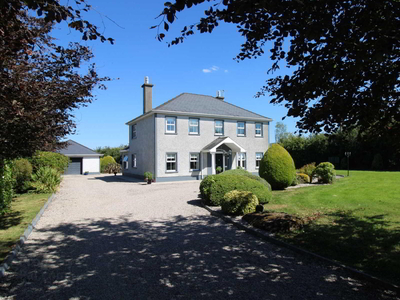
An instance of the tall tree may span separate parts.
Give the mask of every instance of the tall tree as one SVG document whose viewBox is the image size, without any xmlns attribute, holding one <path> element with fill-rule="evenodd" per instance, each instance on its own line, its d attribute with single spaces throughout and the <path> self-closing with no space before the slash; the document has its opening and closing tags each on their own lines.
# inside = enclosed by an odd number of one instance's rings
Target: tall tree
<svg viewBox="0 0 400 300">
<path fill-rule="evenodd" d="M 276 143 L 280 143 L 283 139 L 287 137 L 289 134 L 287 131 L 287 127 L 284 123 L 280 122 L 277 122 L 275 126 L 275 139 Z"/>
<path fill-rule="evenodd" d="M 264 48 L 270 45 L 270 57 L 272 65 L 269 71 L 273 72 L 283 65 L 294 69 L 292 75 L 277 76 L 268 80 L 257 96 L 269 93 L 272 97 L 271 103 L 282 103 L 289 109 L 287 115 L 300 118 L 296 125 L 301 131 L 320 132 L 328 132 L 355 127 L 365 130 L 371 127 L 380 132 L 390 130 L 400 138 L 400 88 L 399 84 L 400 72 L 400 0 L 346 0 L 342 1 L 322 0 L 265 0 L 261 1 L 247 0 L 177 0 L 173 3 L 166 1 L 164 10 L 160 13 L 161 23 L 155 26 L 159 28 L 158 39 L 163 40 L 171 24 L 176 20 L 178 12 L 184 11 L 195 5 L 211 1 L 211 5 L 199 21 L 184 27 L 179 36 L 171 40 L 170 45 L 178 44 L 197 31 L 201 33 L 211 32 L 222 22 L 236 24 L 239 32 L 245 39 L 235 60 L 255 58 L 264 54 Z"/>
<path fill-rule="evenodd" d="M 0 9 L 0 121 L 0 161 L 30 155 L 36 151 L 52 148 L 66 135 L 74 132 L 75 125 L 73 120 L 72 110 L 88 104 L 94 99 L 92 92 L 95 87 L 105 88 L 102 82 L 110 79 L 99 77 L 94 64 L 88 65 L 86 75 L 84 71 L 84 66 L 93 56 L 90 49 L 75 43 L 66 48 L 55 45 L 50 35 L 52 23 L 45 20 L 32 17 L 23 9 L 16 11 L 12 5 L 8 6 L 3 5 Z"/>
</svg>

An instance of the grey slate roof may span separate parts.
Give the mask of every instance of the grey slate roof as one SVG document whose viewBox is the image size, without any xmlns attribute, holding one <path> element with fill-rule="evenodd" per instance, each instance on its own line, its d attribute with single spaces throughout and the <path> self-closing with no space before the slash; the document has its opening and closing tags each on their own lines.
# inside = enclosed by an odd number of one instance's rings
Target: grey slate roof
<svg viewBox="0 0 400 300">
<path fill-rule="evenodd" d="M 183 93 L 161 105 L 151 110 L 154 112 L 161 111 L 182 112 L 204 114 L 217 115 L 235 117 L 265 119 L 265 121 L 271 121 L 271 119 L 258 114 L 252 112 L 211 96 L 194 94 L 188 93 Z"/>
<path fill-rule="evenodd" d="M 59 153 L 66 155 L 66 156 L 71 155 L 81 155 L 86 156 L 84 155 L 89 155 L 93 156 L 98 155 L 99 157 L 103 155 L 96 152 L 87 147 L 80 144 L 72 140 L 68 140 L 67 143 L 68 144 L 66 148 L 58 150 L 56 151 Z"/>
</svg>

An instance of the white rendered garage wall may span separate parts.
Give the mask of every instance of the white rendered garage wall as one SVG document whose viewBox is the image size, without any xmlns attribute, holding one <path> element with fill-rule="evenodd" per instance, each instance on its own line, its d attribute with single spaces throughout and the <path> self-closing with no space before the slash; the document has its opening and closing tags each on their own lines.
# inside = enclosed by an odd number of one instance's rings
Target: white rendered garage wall
<svg viewBox="0 0 400 300">
<path fill-rule="evenodd" d="M 100 173 L 100 161 L 99 157 L 83 157 L 82 167 L 82 171 L 83 173 L 87 171 L 90 173 Z"/>
</svg>

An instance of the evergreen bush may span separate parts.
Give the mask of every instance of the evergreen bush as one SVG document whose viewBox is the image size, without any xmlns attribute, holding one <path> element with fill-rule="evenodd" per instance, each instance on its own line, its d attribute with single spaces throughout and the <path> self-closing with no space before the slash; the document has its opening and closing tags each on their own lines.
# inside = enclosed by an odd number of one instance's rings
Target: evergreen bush
<svg viewBox="0 0 400 300">
<path fill-rule="evenodd" d="M 313 163 L 307 164 L 300 168 L 299 171 L 300 173 L 304 173 L 304 174 L 308 175 L 310 181 L 308 182 L 312 183 L 312 175 L 316 167 L 316 165 L 314 161 Z"/>
<path fill-rule="evenodd" d="M 271 191 L 261 183 L 257 181 L 244 176 L 238 175 L 227 175 L 223 176 L 217 175 L 209 179 L 207 183 L 203 185 L 203 190 L 202 194 L 207 204 L 215 206 L 219 206 L 225 194 L 233 190 L 245 191 L 249 191 L 256 195 L 260 203 L 267 203 L 271 200 L 272 195 Z M 206 187 L 206 192 L 204 192 L 204 187 Z M 206 177 L 209 178 L 210 176 Z"/>
<path fill-rule="evenodd" d="M 106 168 L 108 164 L 112 163 L 116 163 L 115 159 L 111 156 L 105 156 L 101 158 L 100 159 L 100 171 L 101 173 L 105 173 L 106 172 L 105 169 Z"/>
<path fill-rule="evenodd" d="M 12 169 L 13 177 L 15 181 L 15 191 L 19 193 L 24 192 L 31 178 L 32 172 L 32 166 L 30 162 L 26 159 L 22 158 L 13 161 Z"/>
<path fill-rule="evenodd" d="M 295 167 L 293 159 L 290 155 L 283 147 L 278 144 L 272 144 L 264 155 L 260 165 L 259 172 L 260 177 L 264 178 L 271 186 L 273 190 L 281 190 L 291 185 L 295 177 Z"/>
<path fill-rule="evenodd" d="M 69 163 L 69 158 L 66 156 L 62 154 L 54 152 L 37 151 L 34 155 L 31 160 L 32 168 L 33 166 L 33 172 L 37 172 L 40 168 L 45 167 L 47 167 L 55 169 L 62 175 L 67 168 Z"/>
<path fill-rule="evenodd" d="M 224 196 L 221 202 L 221 209 L 225 214 L 242 215 L 254 212 L 256 211 L 256 207 L 259 203 L 257 196 L 251 192 L 247 191 L 243 191 L 233 190 L 234 191 L 227 192 Z"/>
<path fill-rule="evenodd" d="M 315 169 L 312 176 L 314 177 L 318 177 L 319 181 L 321 181 L 323 183 L 333 183 L 335 179 L 336 175 L 335 168 L 334 170 L 334 165 L 329 162 L 323 162 L 319 164 Z"/>
<path fill-rule="evenodd" d="M 5 213 L 9 210 L 10 206 L 13 196 L 13 187 L 15 183 L 15 181 L 12 175 L 12 167 L 10 162 L 3 160 L 1 161 L 0 162 L 0 215 L 4 214 Z"/>
<path fill-rule="evenodd" d="M 308 175 L 303 173 L 297 173 L 296 176 L 298 183 L 301 184 L 310 183 L 310 179 Z"/>
<path fill-rule="evenodd" d="M 265 186 L 271 191 L 271 186 L 265 179 L 260 177 L 261 176 L 254 175 L 247 171 L 248 170 L 240 169 L 231 169 L 233 170 L 228 170 L 218 175 L 240 175 L 245 176 L 252 179 L 256 180 L 261 183 Z"/>
</svg>

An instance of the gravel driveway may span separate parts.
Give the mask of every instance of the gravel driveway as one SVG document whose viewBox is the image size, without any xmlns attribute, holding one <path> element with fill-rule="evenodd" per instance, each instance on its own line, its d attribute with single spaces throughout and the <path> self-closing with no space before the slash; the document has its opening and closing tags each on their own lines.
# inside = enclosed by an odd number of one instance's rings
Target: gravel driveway
<svg viewBox="0 0 400 300">
<path fill-rule="evenodd" d="M 142 182 L 126 182 L 117 177 L 100 175 L 96 176 L 66 176 L 54 201 L 48 208 L 6 276 L 1 279 L 0 295 L 8 299 L 74 299 L 231 299 L 399 299 L 391 292 L 378 289 L 370 284 L 353 279 L 343 270 L 262 241 L 233 227 L 212 216 L 204 209 L 199 206 L 198 192 L 199 182 L 160 183 L 147 185 Z"/>
</svg>

